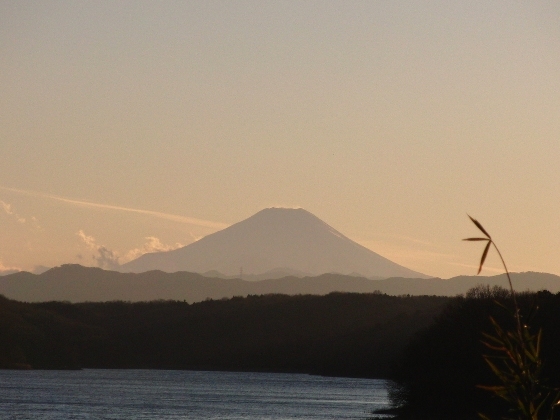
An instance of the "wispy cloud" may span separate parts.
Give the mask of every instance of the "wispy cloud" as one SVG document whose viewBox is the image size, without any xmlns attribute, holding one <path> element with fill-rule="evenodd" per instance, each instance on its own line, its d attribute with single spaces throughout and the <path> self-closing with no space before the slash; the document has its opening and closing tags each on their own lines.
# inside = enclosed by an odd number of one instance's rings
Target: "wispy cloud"
<svg viewBox="0 0 560 420">
<path fill-rule="evenodd" d="M 40 230 L 42 229 L 41 225 L 40 225 L 38 220 L 35 216 L 31 216 L 31 218 L 30 218 L 32 223 L 36 229 Z"/>
<path fill-rule="evenodd" d="M 123 259 L 123 262 L 127 262 L 137 258 L 144 254 L 154 252 L 164 252 L 169 251 L 183 247 L 184 245 L 180 243 L 176 243 L 175 245 L 168 245 L 161 243 L 160 239 L 156 237 L 146 237 L 147 242 L 140 248 L 133 249 L 127 252 Z"/>
<path fill-rule="evenodd" d="M 195 242 L 196 242 L 204 237 L 204 235 L 196 235 L 191 232 L 189 232 L 189 234 L 193 240 Z"/>
<path fill-rule="evenodd" d="M 379 240 L 362 240 L 358 239 L 357 242 L 369 249 L 380 254 L 389 259 L 397 261 L 409 261 L 413 260 L 426 261 L 434 262 L 432 261 L 452 260 L 457 258 L 456 255 L 445 252 L 441 252 L 437 250 L 428 249 L 425 247 L 412 246 L 406 242 L 405 244 Z M 422 241 L 410 240 L 409 242 L 422 243 Z"/>
<path fill-rule="evenodd" d="M 7 266 L 3 264 L 2 260 L 0 260 L 0 273 L 4 272 L 21 271 L 22 271 L 22 268 L 14 266 Z"/>
<path fill-rule="evenodd" d="M 413 243 L 418 244 L 430 246 L 432 243 L 428 241 L 415 238 L 407 236 L 401 235 L 393 235 L 393 237 L 400 239 L 404 241 Z"/>
<path fill-rule="evenodd" d="M 190 217 L 171 214 L 156 211 L 126 207 L 80 200 L 73 199 L 49 194 L 0 186 L 0 190 L 8 191 L 19 194 L 28 196 L 48 199 L 57 201 L 71 205 L 90 208 L 127 212 L 140 214 L 185 224 L 216 229 L 222 229 L 228 226 L 228 225 L 224 223 L 200 219 Z"/>
<path fill-rule="evenodd" d="M 5 202 L 1 200 L 0 201 L 0 206 L 4 211 L 7 215 L 14 217 L 17 222 L 22 224 L 26 224 L 26 219 L 22 217 L 13 210 L 11 204 Z"/>
<path fill-rule="evenodd" d="M 473 275 L 476 274 L 476 270 L 478 270 L 479 266 L 477 265 L 468 264 L 455 262 L 448 262 L 448 264 L 473 269 Z M 503 268 L 497 268 L 486 265 L 483 266 L 482 272 L 484 275 L 484 271 L 487 271 L 500 274 L 504 273 L 504 272 Z"/>
<path fill-rule="evenodd" d="M 536 267 L 527 265 L 512 265 L 508 264 L 508 269 L 512 272 L 526 272 L 531 271 L 538 272 L 540 268 Z M 502 274 L 504 273 L 504 268 L 500 266 L 496 267 L 493 267 L 485 263 L 481 272 L 483 273 L 486 271 Z M 457 262 L 450 262 L 447 264 L 450 264 L 471 269 L 472 269 L 474 275 L 478 269 L 480 265 L 469 264 Z"/>
<path fill-rule="evenodd" d="M 297 209 L 303 209 L 303 207 L 298 205 L 289 204 L 276 202 L 270 202 L 265 206 L 259 209 L 262 210 L 270 208 L 278 208 Z"/>
<path fill-rule="evenodd" d="M 79 230 L 77 234 L 88 247 L 97 253 L 92 256 L 97 263 L 99 267 L 105 269 L 116 270 L 120 266 L 119 261 L 119 256 L 113 251 L 102 245 L 97 244 L 96 239 L 92 236 L 86 235 L 83 230 Z"/>
<path fill-rule="evenodd" d="M 92 257 L 100 268 L 113 270 L 117 270 L 121 264 L 130 261 L 150 252 L 164 252 L 173 250 L 185 246 L 179 242 L 173 245 L 163 244 L 159 238 L 150 236 L 145 238 L 147 241 L 142 247 L 133 249 L 125 253 L 124 256 L 102 244 L 98 244 L 94 237 L 86 234 L 83 230 L 79 230 L 76 234 L 90 250 L 95 252 Z M 78 257 L 83 258 L 80 254 Z"/>
</svg>

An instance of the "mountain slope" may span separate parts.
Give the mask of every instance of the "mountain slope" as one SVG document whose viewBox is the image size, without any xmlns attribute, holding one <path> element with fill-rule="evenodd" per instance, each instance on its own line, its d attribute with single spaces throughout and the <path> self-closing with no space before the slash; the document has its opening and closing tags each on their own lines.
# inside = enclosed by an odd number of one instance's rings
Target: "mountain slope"
<svg viewBox="0 0 560 420">
<path fill-rule="evenodd" d="M 207 278 L 199 274 L 186 272 L 167 273 L 160 271 L 153 271 L 141 273 L 123 273 L 76 265 L 64 265 L 52 269 L 40 275 L 23 272 L 0 277 L 0 294 L 12 299 L 29 302 L 60 301 L 80 302 L 89 301 L 98 302 L 119 300 L 123 301 L 184 300 L 190 303 L 211 299 L 231 298 L 235 296 L 261 295 L 278 293 L 291 295 L 304 294 L 323 295 L 334 292 L 372 293 L 376 292 L 391 295 L 427 295 L 452 296 L 465 293 L 471 288 L 481 284 L 505 287 L 508 279 L 503 275 L 489 277 L 481 276 L 461 276 L 445 280 L 437 278 L 424 279 L 394 278 L 375 280 L 337 274 L 325 274 L 314 277 L 289 277 L 258 281 L 247 281 L 236 279 Z M 528 272 L 526 273 L 511 273 L 513 286 L 517 290 L 548 290 L 553 293 L 560 292 L 560 277 L 552 274 Z"/>
<path fill-rule="evenodd" d="M 241 268 L 245 274 L 258 274 L 280 268 L 286 268 L 299 271 L 309 275 L 316 275 L 332 272 L 344 274 L 354 273 L 367 277 L 375 276 L 384 277 L 426 278 L 429 277 L 398 265 L 349 239 L 315 216 L 303 209 L 270 208 L 261 211 L 251 217 L 184 247 L 173 251 L 146 254 L 122 266 L 122 272 L 143 272 L 151 270 L 160 270 L 168 272 L 185 271 L 201 273 L 215 270 L 227 275 L 239 275 Z"/>
</svg>

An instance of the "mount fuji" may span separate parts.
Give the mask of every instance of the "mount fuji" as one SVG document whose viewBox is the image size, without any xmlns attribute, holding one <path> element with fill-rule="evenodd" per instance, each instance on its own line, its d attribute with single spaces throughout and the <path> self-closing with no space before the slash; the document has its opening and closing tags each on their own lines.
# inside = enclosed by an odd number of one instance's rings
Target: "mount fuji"
<svg viewBox="0 0 560 420">
<path fill-rule="evenodd" d="M 282 271 L 289 273 L 297 272 L 302 276 L 314 276 L 326 273 L 348 274 L 371 278 L 403 277 L 408 278 L 428 278 L 430 277 L 399 265 L 354 242 L 309 212 L 303 209 L 267 208 L 246 219 L 179 249 L 170 251 L 145 254 L 134 260 L 122 265 L 119 271 L 136 273 L 154 270 L 169 272 L 186 271 L 198 273 L 218 272 L 228 276 L 238 276 L 242 273 L 250 275 Z"/>
</svg>

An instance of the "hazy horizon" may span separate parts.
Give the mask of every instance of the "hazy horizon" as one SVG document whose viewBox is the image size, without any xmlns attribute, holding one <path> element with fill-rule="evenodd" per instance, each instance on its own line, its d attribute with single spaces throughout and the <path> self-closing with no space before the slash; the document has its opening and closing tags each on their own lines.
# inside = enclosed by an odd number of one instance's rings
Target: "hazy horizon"
<svg viewBox="0 0 560 420">
<path fill-rule="evenodd" d="M 354 241 L 404 267 L 431 276 L 445 278 L 476 273 L 481 248 L 460 239 L 477 234 L 466 213 L 479 219 L 497 241 L 511 271 L 533 271 L 560 274 L 560 219 L 557 212 L 560 193 L 560 56 L 560 6 L 557 2 L 511 3 L 420 1 L 413 4 L 378 1 L 251 2 L 200 1 L 180 2 L 123 1 L 118 3 L 49 1 L 30 4 L 17 1 L 0 1 L 0 225 L 0 271 L 75 263 L 95 267 L 109 261 L 122 264 L 147 252 L 177 249 L 270 207 L 303 207 Z M 483 275 L 502 272 L 497 258 L 491 252 Z"/>
</svg>

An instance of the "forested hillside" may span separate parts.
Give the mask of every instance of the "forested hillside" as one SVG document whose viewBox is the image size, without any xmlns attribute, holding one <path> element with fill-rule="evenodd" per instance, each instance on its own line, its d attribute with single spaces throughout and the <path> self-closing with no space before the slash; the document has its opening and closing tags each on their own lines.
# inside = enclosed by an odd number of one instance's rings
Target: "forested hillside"
<svg viewBox="0 0 560 420">
<path fill-rule="evenodd" d="M 426 330 L 415 336 L 396 365 L 392 375 L 399 385 L 393 392 L 393 404 L 402 406 L 401 419 L 478 419 L 477 412 L 482 412 L 493 418 L 506 418 L 507 408 L 502 401 L 489 392 L 476 387 L 480 385 L 501 385 L 483 359 L 482 355 L 493 355 L 492 350 L 483 345 L 483 332 L 493 335 L 494 331 L 489 319 L 491 315 L 503 328 L 514 331 L 514 318 L 504 307 L 512 309 L 511 297 L 505 289 L 489 289 L 477 288 L 464 297 L 455 298 Z M 543 363 L 542 385 L 548 384 L 555 389 L 560 386 L 560 295 L 545 291 L 536 293 L 524 293 L 518 296 L 523 320 L 535 334 L 542 327 L 542 345 L 541 356 Z"/>
<path fill-rule="evenodd" d="M 177 301 L 160 301 L 133 303 L 119 302 L 71 304 L 62 302 L 24 303 L 0 298 L 0 365 L 4 368 L 145 368 L 237 370 L 302 372 L 348 376 L 387 377 L 396 357 L 415 333 L 431 324 L 434 318 L 451 299 L 440 297 L 397 297 L 378 294 L 333 293 L 325 296 L 303 296 L 269 295 L 206 301 L 193 304 Z"/>
<path fill-rule="evenodd" d="M 279 294 L 295 295 L 302 294 L 325 295 L 332 292 L 367 293 L 379 292 L 391 295 L 408 294 L 418 296 L 432 295 L 445 296 L 453 296 L 464 293 L 479 284 L 486 284 L 492 286 L 505 284 L 507 280 L 504 275 L 488 277 L 480 276 L 461 276 L 445 280 L 437 278 L 426 279 L 392 278 L 377 280 L 333 273 L 301 278 L 293 276 L 256 281 L 248 281 L 237 278 L 228 278 L 206 277 L 197 273 L 183 272 L 167 273 L 160 271 L 153 271 L 142 273 L 123 273 L 73 264 L 53 268 L 39 275 L 23 272 L 0 277 L 0 294 L 14 300 L 33 302 L 58 301 L 83 302 L 88 301 L 99 302 L 119 300 L 137 302 L 159 300 L 184 300 L 190 303 L 203 301 L 208 298 L 218 299 L 252 295 Z M 517 290 L 548 290 L 552 292 L 560 292 L 560 277 L 552 274 L 527 272 L 511 274 L 513 286 Z"/>
</svg>

